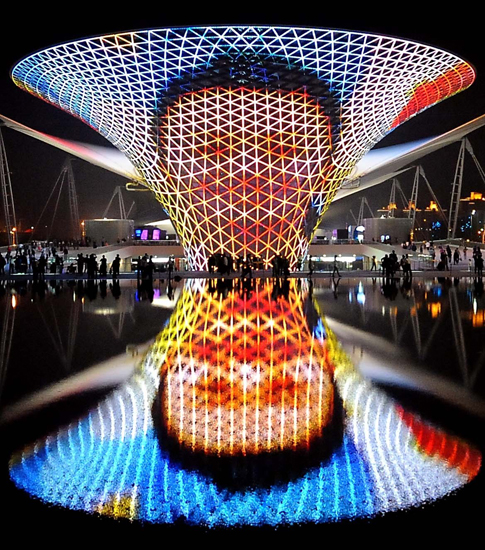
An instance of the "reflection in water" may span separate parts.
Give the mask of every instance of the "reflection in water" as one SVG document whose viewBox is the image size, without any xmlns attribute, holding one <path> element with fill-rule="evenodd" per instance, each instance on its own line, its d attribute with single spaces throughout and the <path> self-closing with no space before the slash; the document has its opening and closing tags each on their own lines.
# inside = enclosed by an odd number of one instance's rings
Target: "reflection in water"
<svg viewBox="0 0 485 550">
<path fill-rule="evenodd" d="M 3 322 L 0 338 L 0 399 L 1 399 L 6 376 L 6 372 L 9 361 L 13 334 L 15 323 L 15 312 L 17 305 L 17 298 L 15 294 L 12 294 L 4 309 Z"/>
<path fill-rule="evenodd" d="M 301 296 L 293 290 L 288 297 L 272 298 L 273 285 L 266 281 L 249 292 L 244 290 L 210 294 L 208 287 L 185 293 L 170 322 L 175 345 L 168 347 L 161 371 L 162 384 L 160 397 L 163 421 L 169 434 L 190 450 L 220 455 L 255 454 L 276 450 L 308 448 L 312 440 L 322 436 L 322 431 L 332 418 L 333 404 L 332 368 L 324 353 L 323 340 L 313 338 L 305 319 Z"/>
<path fill-rule="evenodd" d="M 481 455 L 477 450 L 414 417 L 359 375 L 309 300 L 307 284 L 291 280 L 278 289 L 269 282 L 251 282 L 235 289 L 221 283 L 215 288 L 205 281 L 187 281 L 170 321 L 144 359 L 138 372 L 82 419 L 24 449 L 11 459 L 10 474 L 17 486 L 50 503 L 106 515 L 164 523 L 185 519 L 188 523 L 231 526 L 335 521 L 402 509 L 439 498 L 469 482 L 480 469 Z"/>
</svg>

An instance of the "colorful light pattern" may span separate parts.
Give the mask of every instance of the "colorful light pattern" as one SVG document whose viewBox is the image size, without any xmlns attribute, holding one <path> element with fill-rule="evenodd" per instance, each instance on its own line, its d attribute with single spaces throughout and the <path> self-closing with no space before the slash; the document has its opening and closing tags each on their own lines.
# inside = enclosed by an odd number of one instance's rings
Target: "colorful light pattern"
<svg viewBox="0 0 485 550">
<path fill-rule="evenodd" d="M 475 80 L 472 67 L 452 54 L 409 41 L 363 33 L 309 28 L 235 26 L 148 30 L 97 37 L 56 46 L 27 57 L 13 68 L 12 76 L 17 85 L 84 120 L 128 156 L 140 175 L 140 180 L 154 192 L 171 219 L 185 249 L 191 268 L 206 268 L 209 254 L 225 251 L 232 255 L 260 255 L 267 264 L 275 253 L 288 257 L 293 266 L 298 255 L 304 255 L 312 234 L 336 192 L 357 161 L 393 128 L 427 107 L 468 87 Z M 254 74 L 241 85 L 241 72 L 235 80 L 190 89 L 191 78 L 200 80 L 207 71 L 213 76 L 221 60 L 230 57 L 237 64 L 240 57 L 253 60 Z M 319 79 L 331 95 L 320 103 L 309 84 L 311 77 Z M 180 100 L 172 102 L 163 100 L 173 87 L 180 84 Z M 281 87 L 277 91 L 277 78 L 271 73 L 271 64 L 278 67 Z M 292 73 L 301 88 L 290 85 Z M 283 79 L 281 66 L 287 64 L 288 73 Z"/>
<path fill-rule="evenodd" d="M 335 170 L 331 162 L 332 146 L 330 120 L 315 100 L 303 93 L 248 89 L 242 87 L 233 89 L 212 88 L 181 96 L 161 120 L 160 137 L 161 150 L 166 151 L 162 163 L 165 179 L 170 187 L 178 190 L 179 206 L 184 209 L 183 225 L 174 227 L 179 234 L 184 234 L 184 227 L 193 228 L 186 235 L 184 247 L 194 266 L 205 266 L 206 255 L 227 251 L 233 257 L 246 256 L 248 252 L 265 259 L 266 264 L 278 253 L 283 252 L 293 266 L 306 253 L 310 231 L 306 228 L 307 214 L 311 207 L 313 191 L 332 176 Z"/>
<path fill-rule="evenodd" d="M 177 315 L 172 319 L 177 327 L 176 345 L 167 354 L 162 371 L 161 403 L 163 420 L 169 434 L 188 450 L 220 455 L 242 455 L 290 449 L 308 449 L 312 441 L 323 435 L 324 429 L 332 420 L 334 395 L 333 376 L 321 342 L 312 338 L 305 320 L 302 299 L 294 291 L 289 299 L 272 300 L 272 284 L 268 280 L 264 285 L 258 286 L 249 298 L 246 293 L 230 292 L 226 298 L 210 294 L 208 287 L 196 295 L 184 294 L 190 302 L 176 311 L 194 310 L 190 324 L 181 322 Z"/>
<path fill-rule="evenodd" d="M 462 76 L 465 82 L 468 80 L 470 86 L 473 81 L 468 70 L 469 66 L 465 63 L 461 63 L 456 66 L 433 81 L 425 81 L 417 85 L 411 94 L 410 99 L 406 106 L 393 123 L 392 128 L 396 127 L 422 110 L 426 106 L 439 102 L 453 92 L 457 76 L 457 73 Z"/>
<path fill-rule="evenodd" d="M 312 309 L 304 288 L 299 293 L 296 281 L 290 281 L 287 298 L 276 300 L 265 283 L 245 298 L 230 290 L 226 296 L 207 293 L 207 281 L 187 282 L 170 322 L 144 359 L 140 370 L 131 380 L 109 395 L 83 418 L 26 447 L 11 459 L 10 474 L 17 486 L 46 501 L 70 508 L 120 518 L 170 524 L 181 519 L 190 524 L 216 526 L 321 523 L 378 514 L 418 506 L 444 496 L 472 480 L 480 468 L 481 456 L 477 450 L 457 438 L 438 431 L 405 411 L 395 402 L 359 375 L 330 332 Z M 230 370 L 231 358 L 244 358 L 271 371 L 271 357 L 277 349 L 292 351 L 303 355 L 289 358 L 289 363 L 305 365 L 313 354 L 325 374 L 332 375 L 332 385 L 343 406 L 340 437 L 335 441 L 330 455 L 321 455 L 294 474 L 291 480 L 280 479 L 272 484 L 251 484 L 235 489 L 217 480 L 217 463 L 225 457 L 216 456 L 213 474 L 194 463 L 186 467 L 166 448 L 152 415 L 160 387 L 182 363 L 189 358 L 195 363 L 216 361 L 215 368 Z M 254 353 L 238 339 L 230 336 L 230 326 L 223 325 L 231 319 L 241 338 L 257 335 L 262 345 L 254 342 Z M 241 438 L 247 421 L 240 417 L 233 427 L 234 435 Z M 315 321 L 313 328 L 301 315 L 301 306 Z M 265 476 L 278 470 L 266 462 Z M 223 315 L 221 305 L 229 306 L 231 310 Z M 283 310 L 288 312 L 288 328 Z M 278 454 L 278 446 L 268 457 Z M 309 401 L 315 406 L 313 393 Z M 338 419 L 327 417 L 333 424 Z"/>
</svg>

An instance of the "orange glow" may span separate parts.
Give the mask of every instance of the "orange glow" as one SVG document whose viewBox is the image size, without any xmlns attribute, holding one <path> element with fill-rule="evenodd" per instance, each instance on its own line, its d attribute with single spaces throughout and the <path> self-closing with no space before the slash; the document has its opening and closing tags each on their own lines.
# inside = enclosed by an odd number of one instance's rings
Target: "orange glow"
<svg viewBox="0 0 485 550">
<path fill-rule="evenodd" d="M 438 207 L 436 202 L 434 201 L 430 201 L 430 203 L 428 207 L 427 206 L 426 211 L 438 211 Z"/>
<path fill-rule="evenodd" d="M 478 310 L 477 312 L 472 314 L 472 326 L 475 328 L 483 327 L 485 324 L 485 310 Z"/>
<path fill-rule="evenodd" d="M 189 450 L 221 455 L 243 455 L 275 450 L 307 448 L 315 438 L 320 436 L 332 418 L 334 393 L 331 368 L 321 342 L 313 339 L 305 319 L 302 301 L 296 292 L 296 283 L 292 280 L 288 298 L 272 299 L 272 283 L 267 281 L 255 289 L 251 297 L 232 291 L 225 298 L 212 296 L 206 288 L 199 292 L 187 290 L 177 308 L 173 329 L 176 344 L 168 352 L 162 371 L 162 417 L 169 435 Z M 186 322 L 187 311 L 192 311 L 190 323 Z"/>
<path fill-rule="evenodd" d="M 291 266 L 296 265 L 298 257 L 303 256 L 308 246 L 307 213 L 311 205 L 313 192 L 325 185 L 330 195 L 338 189 L 333 177 L 335 170 L 332 161 L 332 141 L 330 119 L 316 100 L 304 93 L 277 91 L 261 89 L 215 87 L 181 95 L 160 119 L 160 155 L 165 183 L 170 187 L 172 199 L 178 205 L 172 220 L 192 267 L 206 269 L 208 256 L 226 250 L 232 257 L 253 255 L 261 257 L 267 268 L 273 256 L 280 254 L 288 258 Z"/>
<path fill-rule="evenodd" d="M 471 478 L 478 474 L 481 464 L 481 455 L 479 451 L 460 440 L 426 424 L 412 414 L 405 411 L 401 407 L 397 407 L 397 411 L 402 419 L 411 430 L 416 439 L 416 443 L 421 451 L 431 457 L 435 456 L 445 460 L 449 466 L 459 468 L 461 472 Z"/>
<path fill-rule="evenodd" d="M 433 81 L 425 81 L 415 87 L 406 106 L 395 119 L 391 127 L 394 128 L 409 118 L 428 106 L 438 102 L 458 92 L 465 87 L 471 85 L 474 79 L 474 75 L 470 70 L 470 66 L 463 61 L 457 65 L 438 77 Z"/>
<path fill-rule="evenodd" d="M 431 314 L 431 317 L 434 319 L 438 317 L 441 313 L 441 303 L 437 302 L 433 303 L 429 303 L 428 306 L 428 310 Z"/>
</svg>

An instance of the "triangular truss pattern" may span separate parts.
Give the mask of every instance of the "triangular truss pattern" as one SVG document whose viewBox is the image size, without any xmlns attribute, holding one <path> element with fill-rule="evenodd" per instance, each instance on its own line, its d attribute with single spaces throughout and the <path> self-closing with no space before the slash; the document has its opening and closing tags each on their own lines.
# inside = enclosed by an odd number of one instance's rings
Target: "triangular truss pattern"
<svg viewBox="0 0 485 550">
<path fill-rule="evenodd" d="M 221 248 L 232 254 L 247 252 L 237 247 L 242 242 L 253 242 L 248 250 L 269 260 L 271 255 L 296 247 L 292 262 L 307 249 L 308 237 L 290 237 L 286 247 L 282 243 L 287 237 L 275 230 L 271 216 L 282 216 L 281 226 L 291 217 L 295 220 L 312 206 L 322 216 L 342 181 L 364 154 L 390 131 L 424 109 L 468 87 L 475 77 L 473 68 L 455 55 L 415 42 L 364 33 L 309 28 L 237 26 L 146 30 L 91 38 L 50 48 L 28 57 L 14 67 L 12 77 L 18 85 L 80 118 L 103 135 L 126 155 L 143 176 L 171 217 L 185 245 L 191 266 L 205 267 L 208 254 Z M 281 134 L 281 146 L 289 143 L 299 151 L 290 163 L 283 153 L 269 150 L 245 130 L 236 130 L 234 121 L 224 119 L 231 135 L 239 135 L 239 146 L 228 148 L 236 157 L 231 159 L 221 149 L 218 162 L 198 154 L 192 147 L 213 147 L 204 136 L 213 132 L 222 119 L 221 110 L 250 126 L 249 100 L 237 110 L 235 104 L 222 108 L 220 101 L 209 94 L 229 94 L 229 86 L 207 87 L 207 91 L 192 98 L 189 127 L 171 121 L 170 136 L 160 145 L 160 118 L 157 112 L 162 94 L 184 75 L 200 73 L 214 66 L 225 56 L 235 58 L 240 55 L 257 57 L 268 63 L 300 67 L 302 72 L 325 83 L 338 109 L 338 126 L 332 125 L 321 145 L 311 129 L 308 136 L 304 135 L 305 122 L 297 123 L 295 112 L 303 121 L 302 107 L 287 103 L 279 111 L 272 105 L 265 86 L 247 88 L 259 94 L 254 100 L 254 112 L 261 116 L 266 106 L 270 107 L 272 123 Z M 273 191 L 255 191 L 251 189 L 275 181 L 274 171 L 290 187 L 295 183 L 306 190 L 297 194 L 302 202 L 296 207 L 296 198 L 288 201 L 284 209 L 274 215 Z M 262 234 L 258 227 L 246 237 L 219 226 L 217 219 L 211 225 L 183 227 L 185 216 L 206 220 L 221 213 L 224 220 L 247 217 L 246 227 L 268 220 Z M 230 182 L 232 198 L 203 199 L 194 207 L 194 181 L 206 185 L 209 172 L 220 189 Z M 196 254 L 188 235 L 194 234 L 203 245 Z M 189 106 L 181 102 L 179 116 L 187 116 Z M 295 228 L 295 236 L 301 229 L 300 221 L 289 221 Z M 317 151 L 320 146 L 330 155 L 325 160 Z M 296 90 L 280 89 L 280 98 Z M 246 180 L 246 170 L 254 177 L 251 182 Z M 254 124 L 254 132 L 260 131 L 262 124 Z M 267 199 L 261 209 L 258 200 Z M 323 164 L 327 173 L 321 178 Z M 242 203 L 250 206 L 247 213 Z"/>
<path fill-rule="evenodd" d="M 331 140 L 329 119 L 315 101 L 303 94 L 241 88 L 227 89 L 216 88 L 185 95 L 161 118 L 160 137 L 160 155 L 164 172 L 164 186 L 176 197 L 178 206 L 171 218 L 192 265 L 204 265 L 208 255 L 226 251 L 233 256 L 255 254 L 268 262 L 275 254 L 283 254 L 293 264 L 306 253 L 307 243 L 304 237 L 304 225 L 314 190 L 326 182 L 333 169 L 331 158 Z"/>
</svg>

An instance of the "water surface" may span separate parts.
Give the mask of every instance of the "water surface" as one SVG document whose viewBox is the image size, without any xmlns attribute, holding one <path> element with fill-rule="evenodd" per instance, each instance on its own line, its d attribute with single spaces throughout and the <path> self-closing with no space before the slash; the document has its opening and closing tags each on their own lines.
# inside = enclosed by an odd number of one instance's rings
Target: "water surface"
<svg viewBox="0 0 485 550">
<path fill-rule="evenodd" d="M 302 281 L 278 285 L 263 280 L 246 287 L 194 281 L 179 284 L 177 307 L 163 286 L 145 294 L 129 283 L 119 289 L 74 287 L 48 288 L 47 292 L 17 289 L 13 309 L 11 288 L 1 298 L 6 325 L 14 326 L 9 363 L 4 365 L 3 406 L 7 407 L 19 398 L 125 350 L 126 346 L 157 338 L 135 375 L 112 391 L 89 392 L 47 407 L 42 412 L 4 428 L 9 443 L 6 455 L 16 450 L 10 463 L 9 495 L 48 516 L 71 510 L 70 521 L 91 521 L 98 527 L 103 516 L 166 526 L 178 524 L 216 528 L 333 525 L 349 519 L 374 518 L 385 512 L 392 521 L 400 521 L 400 511 L 439 499 L 443 510 L 455 516 L 454 504 L 471 512 L 482 443 L 474 427 L 481 426 L 476 412 L 445 399 L 445 392 L 434 392 L 433 412 L 420 371 L 455 384 L 479 398 L 482 379 L 480 338 L 475 331 L 483 320 L 483 298 L 475 284 L 465 280 L 459 283 L 418 281 L 409 288 L 383 288 L 380 283 L 342 282 L 336 288 L 325 281 L 315 284 Z M 452 358 L 450 348 L 450 321 L 467 353 Z M 425 415 L 432 412 L 433 421 L 444 419 L 445 430 L 429 426 Z M 466 425 L 450 425 L 449 417 L 465 419 Z M 385 365 L 372 369 L 376 356 Z M 469 360 L 476 359 L 471 375 Z"/>
</svg>

